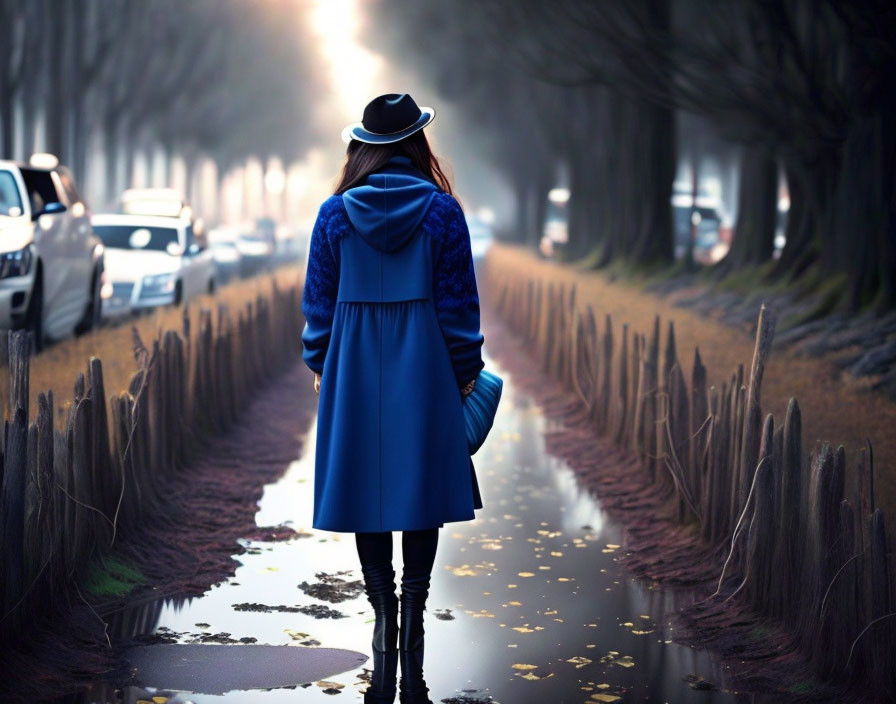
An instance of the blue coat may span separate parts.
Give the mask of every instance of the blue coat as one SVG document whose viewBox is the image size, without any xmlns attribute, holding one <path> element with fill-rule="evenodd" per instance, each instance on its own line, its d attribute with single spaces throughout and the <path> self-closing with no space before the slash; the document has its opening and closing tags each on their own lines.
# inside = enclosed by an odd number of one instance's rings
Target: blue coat
<svg viewBox="0 0 896 704">
<path fill-rule="evenodd" d="M 311 236 L 302 305 L 306 323 L 302 335 L 304 363 L 321 375 L 316 446 L 313 528 L 341 532 L 397 531 L 428 528 L 475 518 L 474 509 L 483 507 L 473 465 L 467 446 L 460 389 L 483 369 L 479 301 L 467 224 L 458 202 L 412 167 L 409 159 L 397 155 L 380 171 L 369 175 L 365 183 L 323 202 Z"/>
</svg>

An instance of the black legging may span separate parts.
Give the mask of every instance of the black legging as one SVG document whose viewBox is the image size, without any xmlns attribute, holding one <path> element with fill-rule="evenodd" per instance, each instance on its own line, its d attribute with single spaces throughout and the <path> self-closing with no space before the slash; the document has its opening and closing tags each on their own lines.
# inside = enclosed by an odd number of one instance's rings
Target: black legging
<svg viewBox="0 0 896 704">
<path fill-rule="evenodd" d="M 430 579 L 438 542 L 439 527 L 425 529 L 402 531 L 402 545 L 403 573 L 401 579 L 401 587 L 404 592 L 423 598 L 430 587 Z M 393 546 L 392 531 L 356 533 L 356 545 L 366 583 L 368 590 L 389 589 L 394 577 L 392 561 Z"/>
</svg>

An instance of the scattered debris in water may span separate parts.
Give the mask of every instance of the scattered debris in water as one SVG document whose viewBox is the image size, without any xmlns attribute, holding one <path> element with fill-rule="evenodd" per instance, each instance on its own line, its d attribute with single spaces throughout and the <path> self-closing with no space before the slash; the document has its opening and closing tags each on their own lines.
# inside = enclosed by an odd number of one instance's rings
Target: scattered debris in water
<svg viewBox="0 0 896 704">
<path fill-rule="evenodd" d="M 577 669 L 581 668 L 587 665 L 592 663 L 592 660 L 581 656 L 576 656 L 565 660 L 568 662 L 575 664 Z"/>
<path fill-rule="evenodd" d="M 713 683 L 696 674 L 690 674 L 681 679 L 687 683 L 691 689 L 703 691 L 714 691 L 718 688 Z"/>
<path fill-rule="evenodd" d="M 268 605 L 257 603 L 245 603 L 232 604 L 232 608 L 237 611 L 263 613 L 302 613 L 318 619 L 331 618 L 331 619 L 346 618 L 347 614 L 323 605 L 316 604 L 291 606 L 283 605 Z"/>
<path fill-rule="evenodd" d="M 308 647 L 313 647 L 320 646 L 321 642 L 314 638 L 310 637 L 310 634 L 304 632 L 296 631 L 292 629 L 284 629 L 284 632 L 288 634 L 292 640 L 297 642 L 301 645 Z"/>
<path fill-rule="evenodd" d="M 321 687 L 323 693 L 332 695 L 335 694 L 340 694 L 342 689 L 345 687 L 345 684 L 333 681 L 322 680 L 315 683 L 316 686 Z"/>
<path fill-rule="evenodd" d="M 363 580 L 347 581 L 339 575 L 351 574 L 354 570 L 344 570 L 331 575 L 320 571 L 314 575 L 319 581 L 313 584 L 303 581 L 298 586 L 304 593 L 315 598 L 333 603 L 337 603 L 358 597 L 364 590 Z"/>
<path fill-rule="evenodd" d="M 463 689 L 459 695 L 445 698 L 440 700 L 442 704 L 500 704 L 492 696 L 475 689 Z"/>
<path fill-rule="evenodd" d="M 609 666 L 617 665 L 623 667 L 629 668 L 635 665 L 634 659 L 630 655 L 620 656 L 620 652 L 614 651 L 609 651 L 607 655 L 603 656 L 600 660 L 600 662 Z"/>
<path fill-rule="evenodd" d="M 314 533 L 306 531 L 297 531 L 291 527 L 283 524 L 272 526 L 259 526 L 250 534 L 245 536 L 245 539 L 258 542 L 277 542 L 286 541 L 294 539 L 311 537 Z"/>
<path fill-rule="evenodd" d="M 203 644 L 210 643 L 230 645 L 237 644 L 253 644 L 257 642 L 257 638 L 253 637 L 232 638 L 230 632 L 206 633 L 177 632 L 165 627 L 159 627 L 155 633 L 143 634 L 137 636 L 132 639 L 134 643 L 146 645 L 165 644 Z M 200 627 L 209 628 L 209 624 L 196 624 Z"/>
<path fill-rule="evenodd" d="M 292 613 L 299 613 L 299 606 L 276 605 L 274 606 L 257 603 L 250 603 L 246 602 L 231 605 L 235 611 L 269 613 L 273 612 Z"/>
<path fill-rule="evenodd" d="M 298 610 L 302 613 L 310 616 L 316 619 L 331 619 L 344 618 L 349 617 L 342 612 L 321 604 L 312 604 L 308 605 L 300 606 Z"/>
</svg>

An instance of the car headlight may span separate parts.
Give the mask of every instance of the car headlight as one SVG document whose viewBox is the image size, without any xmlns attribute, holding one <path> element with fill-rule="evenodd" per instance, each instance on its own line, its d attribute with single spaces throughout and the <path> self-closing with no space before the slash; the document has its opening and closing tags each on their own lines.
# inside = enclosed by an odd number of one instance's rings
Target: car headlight
<svg viewBox="0 0 896 704">
<path fill-rule="evenodd" d="M 114 286 L 112 282 L 108 280 L 107 273 L 105 270 L 101 273 L 101 289 L 100 293 L 102 299 L 110 299 L 114 294 Z"/>
<path fill-rule="evenodd" d="M 174 292 L 176 281 L 176 275 L 173 273 L 159 274 L 144 276 L 142 283 L 142 293 L 145 295 L 159 295 Z"/>
<path fill-rule="evenodd" d="M 4 278 L 20 276 L 27 274 L 30 269 L 33 256 L 31 244 L 20 250 L 0 254 L 0 278 Z"/>
</svg>

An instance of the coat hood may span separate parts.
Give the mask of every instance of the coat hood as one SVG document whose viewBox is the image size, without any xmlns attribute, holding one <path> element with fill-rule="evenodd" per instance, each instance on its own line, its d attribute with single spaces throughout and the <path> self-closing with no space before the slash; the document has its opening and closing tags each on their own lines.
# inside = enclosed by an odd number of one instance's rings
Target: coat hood
<svg viewBox="0 0 896 704">
<path fill-rule="evenodd" d="M 399 249 L 410 240 L 423 219 L 434 196 L 440 189 L 411 166 L 410 158 L 403 156 L 393 156 L 382 170 L 369 174 L 365 184 L 345 191 L 342 197 L 349 220 L 362 238 L 371 246 L 381 251 L 391 252 Z"/>
</svg>

